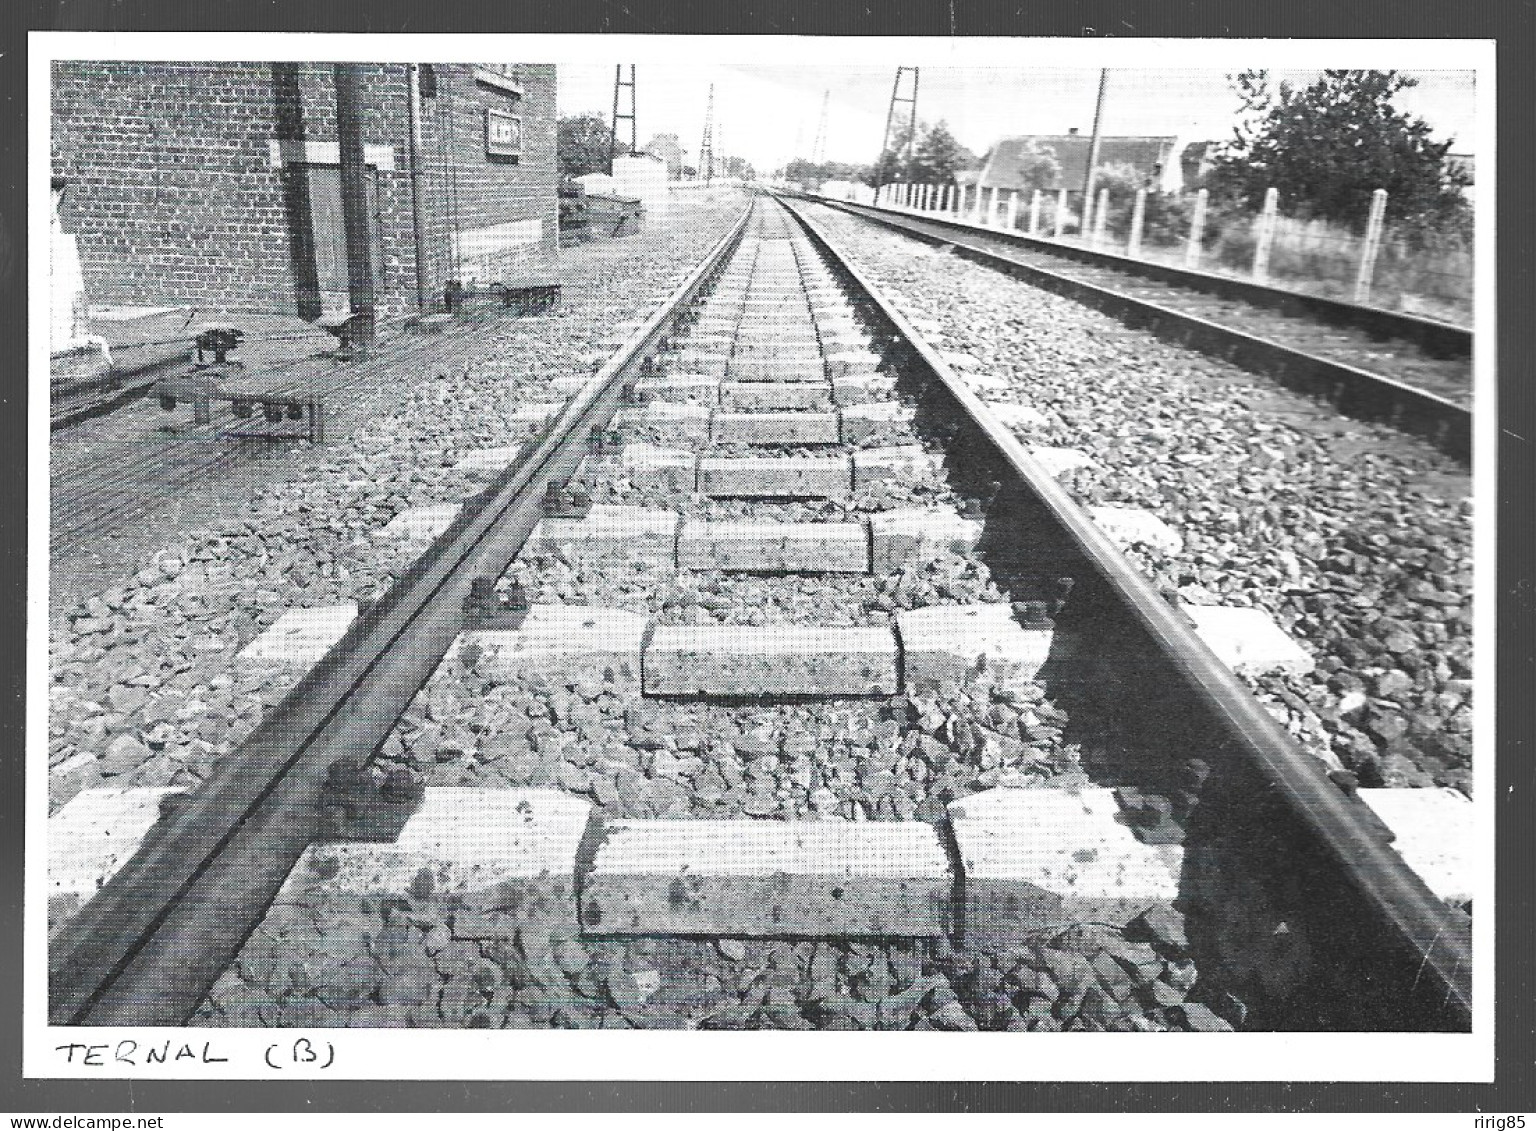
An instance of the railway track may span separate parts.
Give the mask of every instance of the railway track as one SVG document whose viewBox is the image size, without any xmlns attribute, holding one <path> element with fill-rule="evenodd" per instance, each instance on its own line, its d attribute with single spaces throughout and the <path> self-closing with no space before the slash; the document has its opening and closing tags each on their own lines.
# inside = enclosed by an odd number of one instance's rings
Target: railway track
<svg viewBox="0 0 1536 1131">
<path fill-rule="evenodd" d="M 901 212 L 815 197 L 824 204 L 1014 274 L 1036 285 L 1086 303 L 1133 325 L 1266 374 L 1297 389 L 1325 398 L 1338 412 L 1361 419 L 1380 420 L 1426 438 L 1461 462 L 1471 462 L 1472 331 L 1455 325 L 1208 273 L 1183 269 L 985 227 L 950 217 Z"/>
<path fill-rule="evenodd" d="M 1470 1023 L 1470 923 L 1408 868 L 1353 783 L 1335 781 L 1272 720 L 1182 611 L 1161 597 L 925 341 L 807 218 L 764 198 L 529 444 L 467 461 L 493 473 L 481 494 L 402 523 L 430 545 L 388 595 L 362 613 L 201 789 L 166 806 L 137 851 L 51 940 L 49 1017 L 58 1024 L 506 1024 L 586 1024 L 614 1014 L 629 1026 L 739 1027 L 1465 1029 Z M 757 962 L 730 1008 L 702 1005 L 701 983 Z M 475 725 L 449 734 L 463 705 L 474 704 Z"/>
<path fill-rule="evenodd" d="M 50 431 L 57 431 L 111 411 L 144 397 L 156 381 L 180 370 L 186 363 L 186 349 L 168 352 L 163 350 L 131 368 L 114 368 L 103 374 L 87 378 L 53 382 L 50 391 Z"/>
</svg>

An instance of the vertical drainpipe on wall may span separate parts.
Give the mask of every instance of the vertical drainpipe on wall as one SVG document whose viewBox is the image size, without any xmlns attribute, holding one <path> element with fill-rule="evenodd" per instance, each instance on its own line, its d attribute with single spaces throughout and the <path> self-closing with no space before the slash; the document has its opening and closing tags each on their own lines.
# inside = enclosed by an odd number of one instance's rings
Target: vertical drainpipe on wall
<svg viewBox="0 0 1536 1131">
<path fill-rule="evenodd" d="M 410 179 L 413 225 L 415 272 L 418 309 L 424 312 L 427 308 L 427 283 L 425 218 L 423 213 L 421 192 L 422 144 L 420 64 L 408 64 L 409 82 L 409 145 Z"/>
<path fill-rule="evenodd" d="M 362 136 L 361 67 L 354 63 L 338 63 L 333 65 L 343 218 L 347 249 L 350 308 L 360 321 L 354 340 L 366 343 L 374 340 L 376 310 L 371 260 L 370 218 L 367 213 L 364 154 Z"/>
<path fill-rule="evenodd" d="M 306 169 L 302 159 L 290 160 L 286 154 L 279 158 L 285 212 L 289 236 L 289 255 L 298 318 L 312 322 L 323 315 L 317 267 L 312 208 Z M 296 63 L 272 63 L 272 74 L 276 135 L 280 148 L 284 142 L 297 142 L 301 148 L 305 138 L 303 103 Z"/>
</svg>

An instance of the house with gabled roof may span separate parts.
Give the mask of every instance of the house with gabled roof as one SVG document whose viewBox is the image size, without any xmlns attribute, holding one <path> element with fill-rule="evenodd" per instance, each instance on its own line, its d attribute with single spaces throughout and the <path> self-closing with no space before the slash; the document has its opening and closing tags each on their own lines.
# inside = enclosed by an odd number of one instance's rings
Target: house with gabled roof
<svg viewBox="0 0 1536 1131">
<path fill-rule="evenodd" d="M 1004 191 L 1038 187 L 1047 192 L 1065 188 L 1070 192 L 1081 190 L 1091 147 L 1091 137 L 1074 129 L 1063 135 L 1027 135 L 1002 138 L 993 146 L 977 176 L 979 185 Z M 1130 165 L 1142 174 L 1148 187 L 1167 192 L 1180 192 L 1183 184 L 1179 139 L 1172 136 L 1102 136 L 1097 167 L 1119 164 Z M 1031 145 L 1054 156 L 1060 172 L 1051 184 L 1038 185 L 1026 180 L 1025 155 Z"/>
</svg>

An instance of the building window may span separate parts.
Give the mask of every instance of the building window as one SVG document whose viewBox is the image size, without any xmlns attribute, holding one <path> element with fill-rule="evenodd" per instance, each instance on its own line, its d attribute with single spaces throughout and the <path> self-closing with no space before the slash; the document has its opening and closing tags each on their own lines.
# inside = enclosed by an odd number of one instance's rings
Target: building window
<svg viewBox="0 0 1536 1131">
<path fill-rule="evenodd" d="M 515 164 L 520 160 L 522 145 L 522 123 L 520 117 L 487 108 L 485 112 L 485 148 L 488 159 Z"/>
<path fill-rule="evenodd" d="M 500 90 L 520 99 L 523 95 L 523 88 L 519 64 L 477 64 L 474 69 L 474 77 L 477 82 Z"/>
</svg>

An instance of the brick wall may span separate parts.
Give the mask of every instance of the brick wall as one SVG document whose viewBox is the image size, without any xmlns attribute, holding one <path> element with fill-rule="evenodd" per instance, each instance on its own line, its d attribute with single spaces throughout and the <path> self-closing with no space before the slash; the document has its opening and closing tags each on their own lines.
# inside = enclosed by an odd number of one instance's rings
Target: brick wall
<svg viewBox="0 0 1536 1131">
<path fill-rule="evenodd" d="M 88 300 L 91 304 L 184 302 L 292 309 L 287 227 L 281 180 L 268 163 L 268 139 L 273 136 L 271 72 L 268 64 L 229 64 L 215 69 L 184 63 L 61 62 L 54 65 L 52 98 L 53 172 L 70 178 L 61 214 L 65 230 L 77 234 Z"/>
<path fill-rule="evenodd" d="M 432 264 L 435 282 L 451 277 L 451 249 L 457 241 L 462 255 L 457 265 L 461 277 L 488 280 L 553 270 L 558 252 L 555 66 L 523 64 L 515 71 L 524 93 L 516 98 L 495 86 L 476 80 L 472 64 L 438 69 L 438 96 L 424 105 L 424 145 L 429 173 L 423 186 L 436 227 L 428 245 L 440 253 Z M 516 163 L 486 156 L 484 112 L 488 108 L 519 116 L 522 121 L 522 154 Z M 539 229 L 536 243 L 508 243 L 536 223 Z"/>
<path fill-rule="evenodd" d="M 62 62 L 53 65 L 53 171 L 71 178 L 62 215 L 65 229 L 78 234 L 88 299 L 92 304 L 194 304 L 210 309 L 295 311 L 304 287 L 306 188 L 297 169 L 272 167 L 272 140 L 336 142 L 334 86 L 330 64 Z M 429 299 L 454 274 L 454 246 L 488 230 L 491 244 L 538 230 L 536 243 L 504 248 L 472 265 L 481 278 L 553 268 L 557 253 L 554 66 L 520 64 L 521 99 L 475 79 L 473 65 L 436 66 L 438 96 L 424 102 L 422 201 L 426 229 Z M 364 66 L 362 78 L 364 146 L 389 146 L 393 168 L 376 170 L 382 310 L 414 307 L 416 283 L 408 150 L 408 70 L 403 63 Z M 489 106 L 523 118 L 523 151 L 518 163 L 486 157 L 483 114 Z"/>
</svg>

